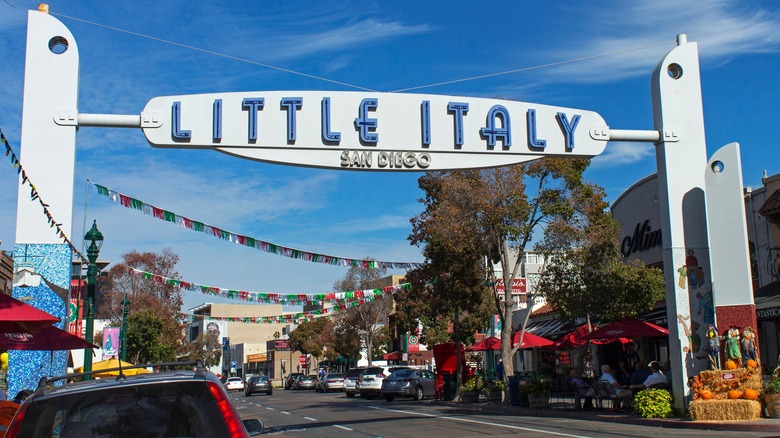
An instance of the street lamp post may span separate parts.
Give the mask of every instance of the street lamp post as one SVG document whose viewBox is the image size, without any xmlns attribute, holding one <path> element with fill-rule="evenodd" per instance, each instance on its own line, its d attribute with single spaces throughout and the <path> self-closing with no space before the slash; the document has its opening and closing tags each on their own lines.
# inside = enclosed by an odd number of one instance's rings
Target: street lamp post
<svg viewBox="0 0 780 438">
<path fill-rule="evenodd" d="M 84 236 L 84 240 L 91 242 L 87 250 L 87 256 L 89 263 L 87 274 L 87 285 L 84 309 L 86 316 L 86 329 L 85 340 L 90 343 L 93 343 L 94 320 L 94 302 L 97 279 L 99 269 L 96 263 L 98 255 L 104 239 L 103 234 L 98 230 L 95 220 L 92 227 Z M 88 373 L 92 371 L 92 359 L 93 353 L 92 349 L 86 349 L 85 351 L 83 372 Z M 91 375 L 85 375 L 84 380 L 91 380 Z"/>
<path fill-rule="evenodd" d="M 127 349 L 126 350 L 127 338 L 127 321 L 128 307 L 130 303 L 127 298 L 127 294 L 124 294 L 122 303 L 123 307 L 122 314 L 122 322 L 120 340 L 121 349 L 120 352 L 120 360 L 126 361 Z"/>
</svg>

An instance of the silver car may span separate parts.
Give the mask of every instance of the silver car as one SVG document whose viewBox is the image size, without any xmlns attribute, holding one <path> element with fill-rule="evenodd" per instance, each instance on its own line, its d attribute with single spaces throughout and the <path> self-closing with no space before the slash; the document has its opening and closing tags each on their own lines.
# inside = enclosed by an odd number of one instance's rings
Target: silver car
<svg viewBox="0 0 780 438">
<path fill-rule="evenodd" d="M 344 391 L 344 382 L 345 376 L 341 373 L 330 373 L 317 380 L 317 392 Z"/>
<path fill-rule="evenodd" d="M 346 396 L 350 398 L 354 397 L 358 392 L 357 385 L 357 381 L 360 375 L 365 368 L 360 367 L 350 369 L 345 373 L 344 382 L 344 391 Z"/>
<path fill-rule="evenodd" d="M 395 397 L 411 397 L 416 400 L 420 400 L 426 396 L 435 396 L 435 381 L 433 373 L 427 370 L 409 369 L 402 369 L 393 373 L 382 381 L 381 394 L 388 401 L 393 401 Z"/>
<path fill-rule="evenodd" d="M 388 376 L 396 371 L 403 369 L 409 369 L 409 367 L 403 366 L 373 366 L 368 368 L 361 373 L 357 383 L 357 388 L 358 392 L 362 398 L 373 399 L 381 395 L 382 381 Z"/>
</svg>

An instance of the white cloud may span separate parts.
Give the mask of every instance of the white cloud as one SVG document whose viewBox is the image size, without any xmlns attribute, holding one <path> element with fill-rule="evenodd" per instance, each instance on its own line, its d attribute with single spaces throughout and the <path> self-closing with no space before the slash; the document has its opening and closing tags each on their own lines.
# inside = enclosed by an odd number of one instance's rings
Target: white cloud
<svg viewBox="0 0 780 438">
<path fill-rule="evenodd" d="M 643 143 L 610 142 L 603 153 L 595 157 L 591 161 L 591 168 L 596 169 L 608 168 L 632 164 L 655 157 L 655 153 L 654 146 Z"/>
</svg>

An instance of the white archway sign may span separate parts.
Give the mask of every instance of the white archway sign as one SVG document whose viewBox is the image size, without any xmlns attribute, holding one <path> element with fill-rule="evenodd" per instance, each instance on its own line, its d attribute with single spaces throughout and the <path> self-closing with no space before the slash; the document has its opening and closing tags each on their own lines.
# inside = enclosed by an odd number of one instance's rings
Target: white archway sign
<svg viewBox="0 0 780 438">
<path fill-rule="evenodd" d="M 655 126 L 652 130 L 613 130 L 596 112 L 503 100 L 433 95 L 312 91 L 269 91 L 154 97 L 139 115 L 82 114 L 78 112 L 78 52 L 74 37 L 63 24 L 45 12 L 29 11 L 22 132 L 23 162 L 27 173 L 50 204 L 52 214 L 63 221 L 61 228 L 72 235 L 73 175 L 77 126 L 140 127 L 152 146 L 171 148 L 207 148 L 249 159 L 283 164 L 362 171 L 417 171 L 493 167 L 532 160 L 545 156 L 592 157 L 601 153 L 609 140 L 655 142 L 659 176 L 659 205 L 661 209 L 670 350 L 676 408 L 682 410 L 689 398 L 688 377 L 701 370 L 689 347 L 692 295 L 690 288 L 678 279 L 678 268 L 685 268 L 686 257 L 694 250 L 711 286 L 721 328 L 751 318 L 755 328 L 755 309 L 751 289 L 745 220 L 741 210 L 741 175 L 738 147 L 733 143 L 717 154 L 718 167 L 707 162 L 697 47 L 680 34 L 677 46 L 660 61 L 653 74 L 652 89 Z M 35 268 L 49 271 L 48 278 L 61 287 L 69 287 L 71 249 L 59 240 L 20 181 L 17 215 L 15 266 L 29 250 L 45 257 L 50 265 Z M 9 392 L 37 383 L 33 363 L 17 363 Z M 715 230 L 729 239 L 711 239 Z M 15 297 L 23 292 L 14 287 Z"/>
</svg>

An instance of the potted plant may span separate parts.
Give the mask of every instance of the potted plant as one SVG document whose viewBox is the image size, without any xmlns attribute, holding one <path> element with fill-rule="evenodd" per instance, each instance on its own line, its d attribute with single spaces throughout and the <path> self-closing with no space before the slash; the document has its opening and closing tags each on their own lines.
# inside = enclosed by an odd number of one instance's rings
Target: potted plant
<svg viewBox="0 0 780 438">
<path fill-rule="evenodd" d="M 520 386 L 520 392 L 528 395 L 529 405 L 532 408 L 546 408 L 550 406 L 550 386 L 548 381 L 537 377 L 533 377 L 524 384 Z"/>
<path fill-rule="evenodd" d="M 483 379 L 480 375 L 475 375 L 465 382 L 461 388 L 461 401 L 468 403 L 475 403 L 479 401 L 479 392 L 486 386 Z"/>
<path fill-rule="evenodd" d="M 500 380 L 495 380 L 486 383 L 484 387 L 483 392 L 485 395 L 486 401 L 491 402 L 500 402 L 503 400 L 504 390 L 504 382 Z"/>
<path fill-rule="evenodd" d="M 769 418 L 780 418 L 780 367 L 778 367 L 770 378 L 765 384 L 763 388 L 763 396 Z"/>
</svg>

